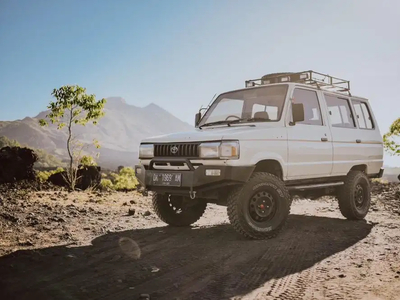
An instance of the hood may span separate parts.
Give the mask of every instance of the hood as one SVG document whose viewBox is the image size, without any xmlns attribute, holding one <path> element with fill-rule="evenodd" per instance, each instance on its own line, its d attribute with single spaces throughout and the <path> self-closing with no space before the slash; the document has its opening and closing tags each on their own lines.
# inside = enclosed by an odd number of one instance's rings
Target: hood
<svg viewBox="0 0 400 300">
<path fill-rule="evenodd" d="M 261 126 L 236 125 L 230 126 L 215 127 L 199 129 L 195 129 L 191 131 L 175 133 L 151 137 L 143 140 L 142 142 L 151 143 L 183 142 L 211 141 L 215 140 L 232 139 L 238 139 L 243 140 L 252 138 L 252 136 L 257 135 L 257 132 L 263 130 L 264 132 L 268 128 L 274 128 L 277 124 L 272 125 L 271 123 L 268 123 L 269 127 L 264 124 Z"/>
</svg>

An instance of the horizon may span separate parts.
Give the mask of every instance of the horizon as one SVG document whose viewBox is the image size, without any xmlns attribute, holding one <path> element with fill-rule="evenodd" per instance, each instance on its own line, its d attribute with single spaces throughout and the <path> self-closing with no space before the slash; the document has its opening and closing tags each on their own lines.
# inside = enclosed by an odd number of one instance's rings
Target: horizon
<svg viewBox="0 0 400 300">
<path fill-rule="evenodd" d="M 206 105 L 215 94 L 244 87 L 245 80 L 260 77 L 268 73 L 311 70 L 350 80 L 352 93 L 369 99 L 382 134 L 386 132 L 393 121 L 399 117 L 400 105 L 396 98 L 398 82 L 400 82 L 400 32 L 395 28 L 400 28 L 400 2 L 388 0 L 377 2 L 370 0 L 319 2 L 308 0 L 296 3 L 289 1 L 271 2 L 260 0 L 247 1 L 213 0 L 194 1 L 174 0 L 166 2 L 151 0 L 145 2 L 124 0 L 114 3 L 106 1 L 69 1 L 67 5 L 60 2 L 17 0 L 5 0 L 0 3 L 0 81 L 3 87 L 0 91 L 0 120 L 10 121 L 36 115 L 48 107 L 52 89 L 68 84 L 78 84 L 98 98 L 121 97 L 130 105 L 144 107 L 154 103 L 183 121 L 192 125 L 194 115 L 202 105 Z M 385 154 L 385 164 L 400 165 L 400 159 Z"/>
</svg>

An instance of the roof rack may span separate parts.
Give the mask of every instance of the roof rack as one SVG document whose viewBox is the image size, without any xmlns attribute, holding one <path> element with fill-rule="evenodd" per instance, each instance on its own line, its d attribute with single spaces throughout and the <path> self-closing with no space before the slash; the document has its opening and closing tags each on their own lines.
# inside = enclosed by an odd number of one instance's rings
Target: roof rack
<svg viewBox="0 0 400 300">
<path fill-rule="evenodd" d="M 315 86 L 319 89 L 322 89 L 336 92 L 345 93 L 351 96 L 350 89 L 350 81 L 342 79 L 328 75 L 309 70 L 301 72 L 293 73 L 285 72 L 287 73 L 280 73 L 268 74 L 259 79 L 247 80 L 245 82 L 245 87 L 261 86 L 276 83 L 294 82 L 306 84 L 310 85 Z"/>
</svg>

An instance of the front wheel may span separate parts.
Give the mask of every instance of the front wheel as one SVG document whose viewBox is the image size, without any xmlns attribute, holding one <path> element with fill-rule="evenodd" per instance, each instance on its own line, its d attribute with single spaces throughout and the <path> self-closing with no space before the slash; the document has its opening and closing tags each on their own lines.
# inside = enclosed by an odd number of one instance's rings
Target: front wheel
<svg viewBox="0 0 400 300">
<path fill-rule="evenodd" d="M 152 200 L 153 208 L 158 217 L 164 222 L 172 226 L 189 226 L 199 220 L 202 215 L 204 214 L 207 204 L 204 200 L 192 200 L 187 197 L 182 196 L 166 195 L 160 195 L 154 192 Z"/>
<path fill-rule="evenodd" d="M 283 182 L 277 177 L 268 173 L 258 172 L 253 174 L 249 181 L 242 186 L 231 192 L 228 198 L 228 216 L 231 224 L 237 232 L 248 238 L 255 239 L 267 239 L 276 236 L 283 227 L 290 212 L 291 198 Z"/>
<path fill-rule="evenodd" d="M 345 218 L 352 220 L 359 220 L 364 219 L 368 212 L 370 207 L 371 199 L 370 185 L 369 180 L 365 173 L 360 171 L 350 171 L 346 178 L 345 183 L 340 189 L 338 193 L 338 197 L 339 207 L 342 214 Z"/>
</svg>

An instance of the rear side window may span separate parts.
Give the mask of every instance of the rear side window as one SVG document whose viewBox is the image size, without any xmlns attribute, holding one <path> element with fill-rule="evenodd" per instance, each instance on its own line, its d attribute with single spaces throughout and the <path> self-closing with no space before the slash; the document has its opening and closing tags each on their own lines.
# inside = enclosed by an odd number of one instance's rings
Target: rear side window
<svg viewBox="0 0 400 300">
<path fill-rule="evenodd" d="M 323 125 L 322 120 L 319 102 L 318 101 L 317 92 L 303 89 L 295 89 L 293 96 L 294 103 L 302 103 L 304 107 L 304 113 L 305 117 L 303 122 L 297 122 L 297 124 L 316 125 Z"/>
<path fill-rule="evenodd" d="M 360 129 L 373 129 L 375 128 L 373 122 L 369 109 L 366 103 L 365 102 L 357 101 L 353 101 L 353 105 L 358 123 Z"/>
<path fill-rule="evenodd" d="M 325 95 L 326 102 L 328 107 L 330 121 L 333 127 L 355 128 L 355 124 L 348 99 L 338 97 L 330 95 Z"/>
</svg>

